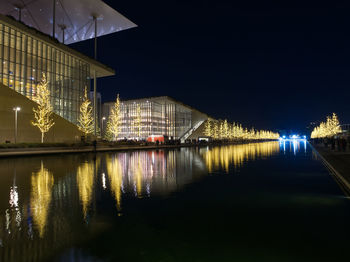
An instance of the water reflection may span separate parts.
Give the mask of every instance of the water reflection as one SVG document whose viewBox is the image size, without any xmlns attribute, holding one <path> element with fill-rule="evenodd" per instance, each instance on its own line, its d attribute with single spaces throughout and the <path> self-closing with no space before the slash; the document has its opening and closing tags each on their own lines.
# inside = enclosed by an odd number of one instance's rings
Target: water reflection
<svg viewBox="0 0 350 262">
<path fill-rule="evenodd" d="M 204 150 L 203 155 L 209 172 L 213 172 L 214 170 L 223 169 L 228 173 L 231 164 L 236 169 L 240 167 L 246 162 L 250 160 L 254 160 L 258 158 L 268 157 L 274 154 L 279 153 L 279 146 L 278 142 L 266 142 L 264 143 L 256 143 L 237 145 L 231 145 L 227 146 L 215 147 L 210 149 Z"/>
<path fill-rule="evenodd" d="M 153 194 L 167 194 L 178 189 L 183 185 L 192 181 L 194 175 L 199 177 L 206 173 L 205 165 L 200 156 L 191 150 L 187 149 L 182 149 L 178 151 L 139 151 L 107 155 L 103 158 L 107 169 L 102 173 L 101 181 L 103 190 L 108 190 L 108 184 L 111 193 L 115 199 L 117 211 L 120 213 L 122 209 L 122 194 L 131 195 L 137 198 L 149 197 Z M 108 175 L 108 182 L 106 180 L 105 171 Z"/>
<path fill-rule="evenodd" d="M 109 178 L 110 185 L 112 194 L 113 194 L 116 201 L 116 207 L 119 212 L 121 209 L 121 205 L 122 175 L 122 168 L 116 155 L 112 155 L 114 156 L 106 156 L 107 173 Z M 104 183 L 104 188 L 106 188 L 105 182 Z M 105 176 L 104 172 L 103 174 L 103 178 Z M 104 180 L 105 181 L 105 177 Z"/>
<path fill-rule="evenodd" d="M 31 181 L 31 198 L 30 203 L 33 220 L 37 227 L 39 232 L 40 237 L 44 237 L 45 227 L 47 223 L 49 209 L 52 197 L 52 189 L 54 182 L 54 178 L 52 173 L 44 167 L 43 163 L 41 161 L 41 166 L 39 171 L 32 174 Z"/>
<path fill-rule="evenodd" d="M 170 150 L 136 151 L 93 155 L 71 155 L 51 157 L 38 157 L 18 159 L 0 160 L 0 169 L 4 171 L 0 186 L 0 261 L 21 261 L 25 253 L 28 260 L 39 261 L 47 258 L 57 250 L 76 242 L 81 238 L 87 238 L 90 232 L 101 230 L 100 217 L 110 216 L 109 209 L 117 217 L 121 215 L 127 215 L 127 204 L 140 198 L 149 198 L 155 196 L 165 196 L 176 191 L 215 170 L 220 169 L 229 172 L 231 167 L 238 168 L 248 161 L 271 156 L 279 151 L 279 142 L 268 142 L 254 144 L 226 146 L 209 148 L 185 148 Z M 13 166 L 19 167 L 17 174 L 13 173 Z"/>
<path fill-rule="evenodd" d="M 77 173 L 76 177 L 79 194 L 81 205 L 82 203 L 84 217 L 86 218 L 88 210 L 89 205 L 90 205 L 92 198 L 93 189 L 94 183 L 94 167 L 95 163 L 93 162 L 85 162 L 78 166 Z"/>
<path fill-rule="evenodd" d="M 307 152 L 307 140 L 305 139 L 294 139 L 290 140 L 282 139 L 284 140 L 280 140 L 279 145 L 280 143 L 280 149 L 283 150 L 283 153 L 286 154 L 286 143 L 290 144 L 289 145 L 289 152 L 293 152 L 294 156 L 296 156 L 301 150 L 301 148 L 303 148 L 305 155 Z"/>
</svg>

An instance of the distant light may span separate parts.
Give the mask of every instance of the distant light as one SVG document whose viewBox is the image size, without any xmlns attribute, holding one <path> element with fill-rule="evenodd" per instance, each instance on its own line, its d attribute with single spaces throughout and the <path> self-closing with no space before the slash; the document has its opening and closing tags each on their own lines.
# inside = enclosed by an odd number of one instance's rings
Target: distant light
<svg viewBox="0 0 350 262">
<path fill-rule="evenodd" d="M 306 136 L 304 134 L 303 138 L 306 139 Z"/>
<path fill-rule="evenodd" d="M 16 111 L 20 111 L 22 109 L 19 107 L 14 107 L 13 110 Z"/>
<path fill-rule="evenodd" d="M 285 137 L 287 136 L 283 136 L 283 139 L 287 138 Z"/>
</svg>

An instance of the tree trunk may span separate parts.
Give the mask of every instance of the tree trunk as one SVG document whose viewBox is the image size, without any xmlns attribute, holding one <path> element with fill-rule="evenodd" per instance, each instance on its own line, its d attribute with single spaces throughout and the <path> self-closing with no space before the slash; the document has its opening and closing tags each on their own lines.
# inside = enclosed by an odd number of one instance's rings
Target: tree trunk
<svg viewBox="0 0 350 262">
<path fill-rule="evenodd" d="M 44 141 L 44 132 L 42 132 L 41 141 L 42 144 Z"/>
</svg>

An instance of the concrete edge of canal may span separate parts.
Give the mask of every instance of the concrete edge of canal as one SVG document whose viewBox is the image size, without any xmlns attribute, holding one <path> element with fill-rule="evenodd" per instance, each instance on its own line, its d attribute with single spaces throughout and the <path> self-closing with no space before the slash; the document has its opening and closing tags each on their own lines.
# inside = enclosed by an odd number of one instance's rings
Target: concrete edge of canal
<svg viewBox="0 0 350 262">
<path fill-rule="evenodd" d="M 211 146 L 230 145 L 234 145 L 254 143 L 268 142 L 273 140 L 263 140 L 259 141 L 239 141 L 230 143 L 222 144 L 215 143 L 205 144 L 177 144 L 173 145 L 169 144 L 165 145 L 132 145 L 110 146 L 105 146 L 101 145 L 96 147 L 96 150 L 93 146 L 73 147 L 46 147 L 24 148 L 20 148 L 0 149 L 0 158 L 23 156 L 47 155 L 60 154 L 84 153 L 105 152 L 121 151 L 140 150 L 168 149 L 180 148 L 185 147 L 202 147 Z"/>
<path fill-rule="evenodd" d="M 169 148 L 174 148 L 187 147 L 191 145 L 160 145 L 158 146 L 129 146 L 107 147 L 97 147 L 96 149 L 92 146 L 79 147 L 75 148 L 71 147 L 58 147 L 36 148 L 26 148 L 18 149 L 4 150 L 0 150 L 0 158 L 5 157 L 29 156 L 40 155 L 64 154 L 79 153 L 107 152 L 110 151 L 118 151 L 141 150 L 160 149 Z"/>
</svg>

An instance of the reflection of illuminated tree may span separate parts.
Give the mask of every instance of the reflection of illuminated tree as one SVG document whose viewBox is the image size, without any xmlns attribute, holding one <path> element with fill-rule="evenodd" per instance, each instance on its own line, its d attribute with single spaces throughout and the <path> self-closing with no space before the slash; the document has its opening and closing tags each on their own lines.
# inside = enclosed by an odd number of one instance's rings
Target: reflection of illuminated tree
<svg viewBox="0 0 350 262">
<path fill-rule="evenodd" d="M 88 208 L 89 204 L 90 205 L 92 198 L 92 194 L 94 182 L 94 163 L 92 162 L 85 162 L 78 167 L 77 172 L 77 185 L 78 187 L 80 200 L 82 204 L 84 217 L 86 217 Z"/>
<path fill-rule="evenodd" d="M 32 174 L 31 181 L 31 187 L 32 185 L 31 194 L 31 206 L 33 217 L 34 222 L 37 226 L 39 230 L 40 237 L 43 237 L 45 230 L 49 208 L 51 201 L 52 195 L 51 193 L 54 182 L 54 178 L 51 172 L 50 172 L 45 168 L 41 162 L 41 167 L 39 171 Z"/>
<path fill-rule="evenodd" d="M 217 169 L 221 168 L 228 172 L 229 172 L 229 167 L 232 163 L 235 168 L 242 166 L 244 162 L 249 160 L 253 160 L 258 157 L 263 157 L 270 156 L 275 153 L 279 152 L 279 142 L 266 142 L 264 143 L 257 143 L 237 145 L 217 147 L 212 148 L 204 153 L 204 157 L 209 172 L 213 172 L 213 169 Z"/>
<path fill-rule="evenodd" d="M 121 211 L 121 196 L 122 176 L 122 169 L 121 164 L 120 164 L 116 155 L 112 156 L 114 157 L 109 157 L 107 156 L 106 162 L 108 174 L 109 179 L 112 193 L 113 193 L 116 201 L 116 206 L 118 211 Z"/>
</svg>

